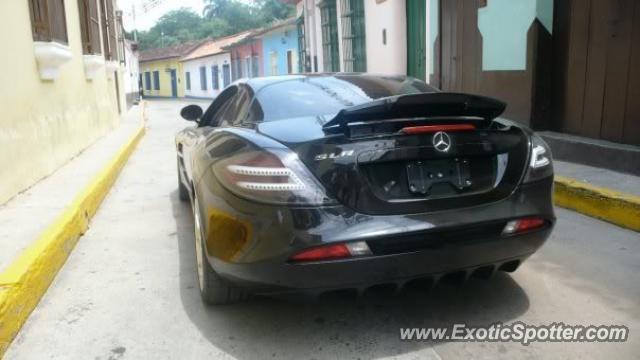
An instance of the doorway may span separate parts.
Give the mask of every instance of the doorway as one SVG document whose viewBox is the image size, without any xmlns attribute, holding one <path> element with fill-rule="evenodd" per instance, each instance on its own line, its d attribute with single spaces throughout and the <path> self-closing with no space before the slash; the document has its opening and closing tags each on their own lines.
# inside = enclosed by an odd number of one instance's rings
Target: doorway
<svg viewBox="0 0 640 360">
<path fill-rule="evenodd" d="M 554 130 L 595 138 L 636 145 L 640 145 L 640 2 L 628 0 L 567 0 L 555 1 L 554 20 L 553 96 L 552 101 Z"/>
<path fill-rule="evenodd" d="M 407 75 L 423 80 L 427 80 L 426 77 L 426 0 L 406 0 L 406 7 L 407 29 Z"/>
</svg>

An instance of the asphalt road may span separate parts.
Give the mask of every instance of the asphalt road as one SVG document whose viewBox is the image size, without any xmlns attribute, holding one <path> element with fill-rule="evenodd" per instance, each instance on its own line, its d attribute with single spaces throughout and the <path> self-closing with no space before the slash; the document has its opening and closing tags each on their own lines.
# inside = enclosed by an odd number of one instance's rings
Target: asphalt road
<svg viewBox="0 0 640 360">
<path fill-rule="evenodd" d="M 338 296 L 309 300 L 257 298 L 242 304 L 209 308 L 202 304 L 197 290 L 190 206 L 180 203 L 177 196 L 173 134 L 189 124 L 178 119 L 178 110 L 186 103 L 177 101 L 155 101 L 149 103 L 148 131 L 86 233 L 6 354 L 6 359 L 117 359 L 121 358 L 186 359 L 223 358 L 263 359 L 270 358 L 461 358 L 586 358 L 617 359 L 640 358 L 640 234 L 558 208 L 558 226 L 547 244 L 514 274 L 499 274 L 490 280 L 471 280 L 465 286 L 441 285 L 429 292 L 405 291 L 398 294 L 368 293 L 360 298 Z M 404 342 L 399 341 L 399 327 L 435 327 L 461 323 L 480 325 L 517 320 L 536 325 L 563 322 L 567 324 L 622 324 L 630 327 L 630 340 L 625 343 L 537 343 L 525 346 L 518 343 Z"/>
</svg>

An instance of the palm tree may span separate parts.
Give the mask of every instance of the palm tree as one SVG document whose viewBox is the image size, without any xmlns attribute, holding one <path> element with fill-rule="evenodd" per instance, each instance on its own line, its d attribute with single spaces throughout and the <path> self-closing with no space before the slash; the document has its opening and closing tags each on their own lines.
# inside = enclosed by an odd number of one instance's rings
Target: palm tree
<svg viewBox="0 0 640 360">
<path fill-rule="evenodd" d="M 205 5 L 203 9 L 203 17 L 210 18 L 217 17 L 224 13 L 227 8 L 228 10 L 231 0 L 205 0 Z"/>
</svg>

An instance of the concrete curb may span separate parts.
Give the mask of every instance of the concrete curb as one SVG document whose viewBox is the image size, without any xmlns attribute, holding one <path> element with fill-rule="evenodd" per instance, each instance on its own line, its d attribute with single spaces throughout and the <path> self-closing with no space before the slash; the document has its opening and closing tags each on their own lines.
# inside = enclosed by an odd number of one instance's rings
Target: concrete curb
<svg viewBox="0 0 640 360">
<path fill-rule="evenodd" d="M 30 247 L 25 250 L 0 276 L 0 359 L 49 286 L 73 249 L 79 238 L 88 228 L 89 221 L 94 216 L 102 201 L 108 193 L 128 159 L 145 132 L 146 104 L 142 102 L 142 123 L 133 136 L 118 151 L 115 155 L 77 196 L 74 200 L 54 222 L 49 225 Z"/>
<path fill-rule="evenodd" d="M 556 205 L 562 207 L 577 211 L 586 215 L 598 218 L 635 231 L 640 231 L 640 197 L 615 191 L 608 189 L 591 185 L 567 177 L 556 176 L 555 179 L 554 201 Z"/>
</svg>

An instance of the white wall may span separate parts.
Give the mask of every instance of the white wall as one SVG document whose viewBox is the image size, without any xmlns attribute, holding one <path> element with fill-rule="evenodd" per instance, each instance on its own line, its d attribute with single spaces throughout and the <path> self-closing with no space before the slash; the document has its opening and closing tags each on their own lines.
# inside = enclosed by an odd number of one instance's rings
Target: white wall
<svg viewBox="0 0 640 360">
<path fill-rule="evenodd" d="M 406 48 L 406 2 L 403 0 L 388 0 L 378 4 L 375 0 L 365 0 L 365 25 L 366 37 L 367 71 L 371 73 L 401 75 L 406 74 L 407 63 Z M 382 33 L 386 28 L 387 38 L 386 46 L 383 43 L 383 37 Z"/>
<path fill-rule="evenodd" d="M 138 52 L 132 51 L 129 45 L 125 43 L 125 69 L 123 75 L 123 81 L 124 89 L 126 94 L 139 94 L 139 67 Z"/>
<path fill-rule="evenodd" d="M 223 75 L 223 64 L 231 64 L 229 52 L 210 56 L 192 60 L 183 61 L 183 72 L 184 70 L 182 86 L 185 88 L 185 97 L 213 98 L 219 94 L 224 88 Z M 213 89 L 212 68 L 213 65 L 218 65 L 218 77 L 219 89 Z M 200 69 L 203 65 L 205 68 L 207 90 L 201 90 Z M 187 72 L 190 72 L 190 78 L 191 88 L 187 89 L 186 84 L 187 86 Z"/>
</svg>

